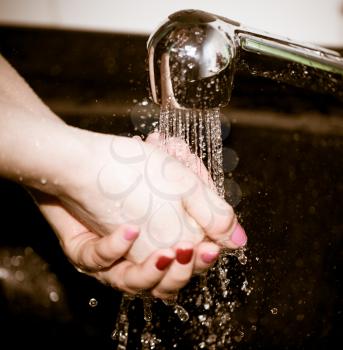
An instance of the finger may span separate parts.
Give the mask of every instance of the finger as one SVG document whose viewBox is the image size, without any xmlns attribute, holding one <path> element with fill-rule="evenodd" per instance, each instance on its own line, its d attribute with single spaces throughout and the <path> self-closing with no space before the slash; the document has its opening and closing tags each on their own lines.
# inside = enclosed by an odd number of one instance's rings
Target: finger
<svg viewBox="0 0 343 350">
<path fill-rule="evenodd" d="M 183 163 L 186 166 L 194 173 L 201 178 L 201 180 L 212 188 L 214 188 L 213 179 L 210 177 L 206 167 L 203 162 L 196 154 L 192 153 L 188 144 L 182 138 L 174 137 L 168 138 L 168 139 L 164 149 L 168 154 L 173 156 Z M 161 147 L 160 134 L 156 132 L 152 132 L 146 139 L 146 142 L 153 145 L 157 147 Z"/>
<path fill-rule="evenodd" d="M 190 152 L 188 145 L 181 138 L 170 138 L 167 143 L 167 152 L 182 161 L 210 187 L 200 185 L 189 195 L 184 198 L 183 202 L 186 209 L 197 222 L 206 232 L 209 237 L 225 247 L 233 249 L 246 245 L 247 238 L 244 230 L 239 224 L 231 206 L 217 195 L 213 190 L 215 186 L 205 166 L 200 158 Z M 151 133 L 148 138 L 148 142 L 157 145 L 159 144 L 159 133 Z"/>
<path fill-rule="evenodd" d="M 197 155 L 193 154 L 192 155 L 189 160 L 187 165 L 193 173 L 199 177 L 202 181 L 212 189 L 216 188 L 215 187 L 214 183 L 206 167 L 203 162 Z"/>
<path fill-rule="evenodd" d="M 219 256 L 220 251 L 220 247 L 216 244 L 212 242 L 207 241 L 203 241 L 197 245 L 195 251 L 195 255 L 194 272 L 197 273 L 202 273 L 214 264 Z"/>
<path fill-rule="evenodd" d="M 53 228 L 59 238 L 62 247 L 65 253 L 73 264 L 75 264 L 77 269 L 81 272 L 91 273 L 100 269 L 109 267 L 117 260 L 126 254 L 139 234 L 139 228 L 133 225 L 123 225 L 110 235 L 102 237 L 90 231 L 61 206 L 60 202 L 54 198 L 39 193 L 35 193 L 35 197 L 40 209 L 47 220 Z"/>
<path fill-rule="evenodd" d="M 243 227 L 236 221 L 236 223 L 234 227 L 228 235 L 222 238 L 217 239 L 215 242 L 223 247 L 227 247 L 232 249 L 236 249 L 242 247 L 246 245 L 248 239 L 245 231 Z"/>
<path fill-rule="evenodd" d="M 194 186 L 194 190 L 181 199 L 186 210 L 206 232 L 211 237 L 217 238 L 217 236 L 228 232 L 233 224 L 235 219 L 235 215 L 231 206 L 206 186 L 198 182 L 197 186 Z"/>
<path fill-rule="evenodd" d="M 207 239 L 206 235 L 204 231 L 198 223 L 185 211 L 179 216 L 182 218 L 183 229 L 182 227 L 182 234 L 178 240 L 178 241 L 182 241 L 191 242 L 195 245 L 199 244 L 199 243 L 205 239 Z"/>
<path fill-rule="evenodd" d="M 158 147 L 160 146 L 160 134 L 157 132 L 152 132 L 146 137 L 145 142 Z"/>
<path fill-rule="evenodd" d="M 171 294 L 176 294 L 178 290 L 185 286 L 189 281 L 192 275 L 193 271 L 194 262 L 195 258 L 194 249 L 194 245 L 190 242 L 179 242 L 174 248 L 176 252 L 176 258 L 159 284 L 151 291 L 152 295 L 158 298 L 165 299 L 169 299 Z"/>
<path fill-rule="evenodd" d="M 134 294 L 142 290 L 153 288 L 161 280 L 168 270 L 169 267 L 175 259 L 175 252 L 171 249 L 161 249 L 151 254 L 142 264 L 137 264 L 127 261 L 118 264 L 118 268 L 116 270 L 116 275 L 111 274 L 111 270 L 102 272 L 102 277 L 109 282 L 112 286 L 115 285 L 120 289 L 128 292 Z"/>
<path fill-rule="evenodd" d="M 91 233 L 82 233 L 75 237 L 71 243 L 74 245 L 76 251 L 74 254 L 77 258 L 76 263 L 80 265 L 84 269 L 92 271 L 93 270 L 97 270 L 111 266 L 114 262 L 123 257 L 128 251 L 139 234 L 139 229 L 137 226 L 129 225 L 122 225 L 115 230 L 112 234 L 102 237 L 100 237 Z"/>
<path fill-rule="evenodd" d="M 183 197 L 183 203 L 186 210 L 203 229 L 208 237 L 218 243 L 228 248 L 235 249 L 245 245 L 247 240 L 245 232 L 238 223 L 237 218 L 231 206 L 205 185 L 199 184 L 188 196 Z"/>
<path fill-rule="evenodd" d="M 209 175 L 208 171 L 202 160 L 195 154 L 191 152 L 189 146 L 182 138 L 173 137 L 168 139 L 166 146 L 166 150 L 168 154 L 173 156 L 180 161 L 196 175 L 207 185 L 213 186 L 213 182 Z"/>
</svg>

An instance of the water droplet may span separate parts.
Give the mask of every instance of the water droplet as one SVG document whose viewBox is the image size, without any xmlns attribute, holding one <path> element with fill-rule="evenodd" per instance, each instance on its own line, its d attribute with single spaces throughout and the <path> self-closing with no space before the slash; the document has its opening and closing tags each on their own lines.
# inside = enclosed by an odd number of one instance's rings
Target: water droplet
<svg viewBox="0 0 343 350">
<path fill-rule="evenodd" d="M 210 306 L 210 304 L 209 303 L 205 303 L 204 305 L 204 309 L 207 310 L 209 310 Z"/>
<path fill-rule="evenodd" d="M 5 268 L 0 267 L 0 279 L 7 279 L 9 276 L 10 275 L 8 270 Z"/>
<path fill-rule="evenodd" d="M 98 303 L 97 299 L 93 298 L 92 297 L 89 301 L 89 306 L 91 307 L 95 307 L 99 304 Z"/>
<path fill-rule="evenodd" d="M 206 319 L 206 315 L 199 315 L 198 318 L 200 322 L 204 322 Z"/>
<path fill-rule="evenodd" d="M 217 335 L 216 334 L 212 334 L 208 336 L 207 341 L 208 344 L 214 343 L 217 339 Z"/>
<path fill-rule="evenodd" d="M 305 316 L 304 314 L 299 314 L 296 316 L 296 320 L 299 321 L 300 321 L 304 320 Z"/>
<path fill-rule="evenodd" d="M 232 207 L 236 207 L 240 202 L 242 198 L 242 191 L 238 183 L 234 181 L 234 180 L 230 178 L 226 178 L 224 181 L 225 193 L 225 198 L 227 201 Z"/>
<path fill-rule="evenodd" d="M 146 322 L 150 322 L 152 320 L 151 299 L 149 298 L 143 298 L 144 317 L 144 319 Z"/>
<path fill-rule="evenodd" d="M 113 340 L 117 340 L 118 337 L 118 333 L 116 329 L 111 333 L 111 339 Z"/>
<path fill-rule="evenodd" d="M 248 260 L 246 255 L 245 254 L 246 247 L 242 247 L 227 253 L 230 255 L 231 255 L 235 256 L 242 265 L 246 265 L 246 264 Z"/>
<path fill-rule="evenodd" d="M 47 183 L 47 179 L 46 178 L 42 178 L 41 177 L 40 182 L 42 185 L 46 185 Z"/>
<path fill-rule="evenodd" d="M 23 282 L 25 278 L 24 272 L 20 270 L 17 270 L 15 273 L 15 279 L 19 282 Z"/>
<path fill-rule="evenodd" d="M 189 315 L 187 311 L 181 306 L 177 304 L 174 308 L 174 313 L 177 314 L 177 315 L 182 322 L 184 322 L 188 321 L 189 317 Z"/>
<path fill-rule="evenodd" d="M 51 291 L 49 294 L 49 298 L 52 302 L 56 302 L 55 303 L 59 301 L 59 296 L 57 292 L 55 291 Z"/>
<path fill-rule="evenodd" d="M 275 307 L 270 310 L 273 315 L 274 313 L 274 315 L 278 313 L 278 308 Z"/>
<path fill-rule="evenodd" d="M 223 164 L 224 172 L 231 172 L 237 167 L 239 160 L 239 158 L 237 154 L 234 150 L 230 148 L 224 147 L 223 150 Z"/>
<path fill-rule="evenodd" d="M 21 255 L 15 255 L 11 257 L 11 265 L 17 267 L 21 265 L 23 261 L 24 257 Z"/>
<path fill-rule="evenodd" d="M 244 332 L 240 331 L 239 330 L 238 334 L 233 337 L 236 342 L 240 342 L 243 338 L 244 336 Z"/>
</svg>

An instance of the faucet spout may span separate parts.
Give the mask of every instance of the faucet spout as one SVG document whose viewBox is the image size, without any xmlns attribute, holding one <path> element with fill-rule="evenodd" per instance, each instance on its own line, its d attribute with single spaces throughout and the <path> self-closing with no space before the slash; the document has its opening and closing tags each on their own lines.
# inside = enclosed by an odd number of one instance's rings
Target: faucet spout
<svg viewBox="0 0 343 350">
<path fill-rule="evenodd" d="M 241 70 L 268 78 L 333 94 L 343 98 L 343 57 L 334 51 L 308 44 L 304 44 L 246 27 L 235 21 L 220 16 L 197 10 L 184 10 L 172 14 L 150 37 L 148 41 L 148 57 L 150 88 L 152 97 L 155 102 L 163 106 L 169 105 L 176 108 L 183 108 L 204 109 L 222 107 L 229 104 L 235 72 Z"/>
</svg>

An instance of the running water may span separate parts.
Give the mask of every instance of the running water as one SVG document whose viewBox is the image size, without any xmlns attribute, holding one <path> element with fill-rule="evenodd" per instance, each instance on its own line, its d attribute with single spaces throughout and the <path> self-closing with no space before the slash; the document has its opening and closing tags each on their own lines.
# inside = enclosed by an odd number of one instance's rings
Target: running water
<svg viewBox="0 0 343 350">
<path fill-rule="evenodd" d="M 195 109 L 175 109 L 168 106 L 161 109 L 159 127 L 159 131 L 161 139 L 161 147 L 164 147 L 170 138 L 178 138 L 186 142 L 195 158 L 195 162 L 190 159 L 186 160 L 186 164 L 196 164 L 196 171 L 200 176 L 202 171 L 201 162 L 206 165 L 208 173 L 208 180 L 214 190 L 223 198 L 225 194 L 224 185 L 223 158 L 221 132 L 220 113 L 218 108 L 214 109 L 201 110 Z"/>
<path fill-rule="evenodd" d="M 208 174 L 208 181 L 213 190 L 221 197 L 225 197 L 222 142 L 220 112 L 219 108 L 202 110 L 198 109 L 181 109 L 171 108 L 167 106 L 161 109 L 159 127 L 162 149 L 167 143 L 170 138 L 178 138 L 186 142 L 192 153 L 193 160 L 182 160 L 189 165 L 196 164 L 195 170 L 198 175 L 203 177 L 202 171 L 205 171 L 201 163 L 206 166 Z M 233 328 L 230 323 L 231 315 L 238 305 L 238 301 L 229 301 L 230 293 L 230 280 L 228 276 L 229 255 L 236 256 L 239 262 L 244 265 L 248 262 L 243 248 L 233 251 L 224 250 L 221 255 L 217 264 L 206 273 L 200 276 L 197 286 L 183 294 L 196 301 L 196 305 L 201 314 L 192 317 L 192 333 L 195 329 L 198 334 L 194 337 L 198 343 L 199 349 L 211 346 L 216 349 L 225 348 L 232 342 L 233 337 L 237 337 L 237 333 L 233 334 Z M 252 289 L 247 287 L 248 283 L 245 277 L 241 289 L 248 295 Z M 241 337 L 245 334 L 240 331 Z M 176 307 L 182 307 L 176 303 Z"/>
<path fill-rule="evenodd" d="M 202 275 L 193 278 L 189 286 L 182 290 L 174 300 L 164 301 L 165 306 L 171 307 L 181 322 L 188 322 L 189 326 L 185 333 L 194 343 L 194 349 L 226 349 L 231 348 L 245 336 L 241 327 L 231 316 L 240 303 L 233 289 L 232 283 L 229 277 L 230 256 L 235 256 L 241 265 L 245 265 L 247 261 L 244 247 L 233 251 L 223 250 L 215 266 Z M 197 174 L 203 177 L 206 170 L 202 164 L 206 166 L 208 174 L 208 183 L 217 194 L 223 198 L 225 197 L 221 128 L 220 113 L 219 108 L 203 110 L 193 109 L 178 109 L 167 106 L 160 110 L 159 128 L 161 148 L 165 147 L 169 139 L 176 138 L 185 142 L 191 150 L 191 155 L 188 159 L 184 159 L 184 151 L 181 146 L 179 153 L 177 148 L 174 153 L 188 166 L 193 167 Z M 157 301 L 145 294 L 139 296 L 143 302 L 145 326 L 141 335 L 142 350 L 159 349 L 162 341 L 154 332 L 152 305 Z M 113 334 L 113 339 L 117 340 L 117 350 L 123 350 L 127 347 L 129 326 L 128 309 L 132 297 L 124 295 L 117 320 L 116 328 Z M 239 289 L 248 296 L 252 290 L 248 283 L 246 276 L 242 273 Z M 183 307 L 193 301 L 192 309 L 190 313 Z"/>
</svg>

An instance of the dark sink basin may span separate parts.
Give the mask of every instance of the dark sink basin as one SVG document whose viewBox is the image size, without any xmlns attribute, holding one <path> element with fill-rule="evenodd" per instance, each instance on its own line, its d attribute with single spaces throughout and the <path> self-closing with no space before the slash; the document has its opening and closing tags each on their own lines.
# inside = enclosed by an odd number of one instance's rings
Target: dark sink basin
<svg viewBox="0 0 343 350">
<path fill-rule="evenodd" d="M 222 111 L 224 146 L 235 151 L 240 162 L 227 173 L 227 180 L 235 184 L 237 191 L 228 195 L 240 217 L 249 236 L 248 263 L 242 266 L 233 260 L 231 264 L 233 283 L 244 275 L 253 289 L 250 295 L 241 296 L 241 306 L 233 313 L 233 320 L 245 332 L 243 337 L 236 337 L 232 345 L 233 349 L 326 349 L 340 340 L 342 321 L 343 193 L 343 102 L 333 96 L 319 94 L 260 78 L 239 75 L 236 79 L 231 105 Z M 30 345 L 43 349 L 74 345 L 84 349 L 113 349 L 115 345 L 110 338 L 120 301 L 120 294 L 77 272 L 65 258 L 51 229 L 35 207 L 30 197 L 19 185 L 0 180 L 1 207 L 0 264 L 0 326 L 3 345 L 7 339 L 12 349 Z M 159 109 L 150 102 L 144 107 L 138 103 L 149 97 L 145 63 L 145 36 L 11 27 L 0 27 L 0 51 L 19 71 L 48 105 L 69 124 L 106 133 L 131 135 L 136 133 L 144 135 L 152 129 L 148 126 L 158 118 Z M 183 324 L 171 315 L 168 325 L 163 319 L 157 332 L 162 335 L 161 349 L 186 349 L 197 348 L 187 323 Z M 143 324 L 140 306 L 139 302 L 132 311 L 129 349 L 140 349 L 139 332 Z M 152 119 L 142 127 L 141 114 Z M 96 308 L 88 306 L 91 297 L 98 301 Z M 160 303 L 157 314 L 164 306 Z"/>
</svg>

